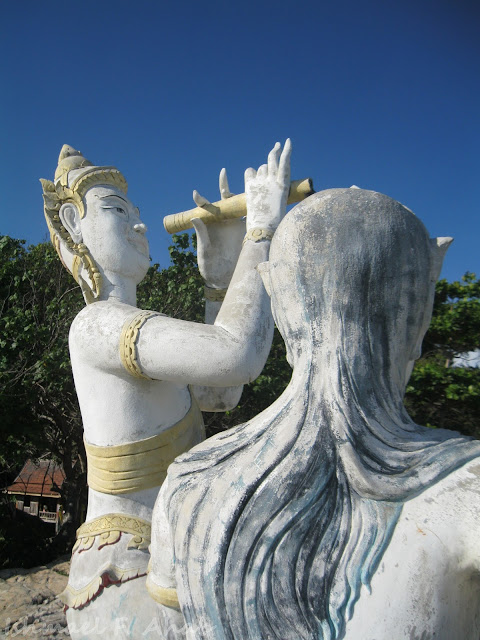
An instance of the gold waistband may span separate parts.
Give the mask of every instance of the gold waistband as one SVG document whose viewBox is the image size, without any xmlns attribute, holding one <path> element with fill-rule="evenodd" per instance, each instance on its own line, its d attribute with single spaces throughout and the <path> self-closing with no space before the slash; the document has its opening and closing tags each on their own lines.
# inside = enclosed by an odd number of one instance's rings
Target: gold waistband
<svg viewBox="0 0 480 640">
<path fill-rule="evenodd" d="M 166 477 L 167 468 L 175 458 L 203 440 L 205 436 L 202 414 L 192 394 L 192 401 L 190 409 L 184 418 L 165 431 L 153 437 L 134 442 L 110 446 L 99 446 L 88 443 L 84 438 L 88 465 L 88 486 L 96 491 L 108 494 L 126 494 L 160 486 Z"/>
</svg>

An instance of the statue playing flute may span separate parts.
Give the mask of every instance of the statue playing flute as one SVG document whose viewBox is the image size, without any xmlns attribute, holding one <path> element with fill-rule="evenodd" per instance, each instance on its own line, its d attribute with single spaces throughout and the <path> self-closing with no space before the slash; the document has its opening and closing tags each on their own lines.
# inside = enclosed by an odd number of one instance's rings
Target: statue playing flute
<svg viewBox="0 0 480 640">
<path fill-rule="evenodd" d="M 81 287 L 86 305 L 71 324 L 69 343 L 72 367 L 82 415 L 88 464 L 89 497 L 86 521 L 77 532 L 68 584 L 61 597 L 66 606 L 70 634 L 73 640 L 113 637 L 124 639 L 161 637 L 157 623 L 158 607 L 145 589 L 152 511 L 157 494 L 172 460 L 205 438 L 201 410 L 224 411 L 237 405 L 244 384 L 254 380 L 262 370 L 270 348 L 273 332 L 270 302 L 256 267 L 268 259 L 271 238 L 285 214 L 290 184 L 290 140 L 283 146 L 276 144 L 259 170 L 246 169 L 246 218 L 204 224 L 200 219 L 193 220 L 198 238 L 198 264 L 205 283 L 205 324 L 182 321 L 136 307 L 136 288 L 149 268 L 149 247 L 146 237 L 147 228 L 127 194 L 127 183 L 118 168 L 93 166 L 80 152 L 67 145 L 62 148 L 54 180 L 42 180 L 45 215 L 53 243 L 62 262 Z M 223 201 L 231 196 L 224 170 L 219 178 Z"/>
</svg>

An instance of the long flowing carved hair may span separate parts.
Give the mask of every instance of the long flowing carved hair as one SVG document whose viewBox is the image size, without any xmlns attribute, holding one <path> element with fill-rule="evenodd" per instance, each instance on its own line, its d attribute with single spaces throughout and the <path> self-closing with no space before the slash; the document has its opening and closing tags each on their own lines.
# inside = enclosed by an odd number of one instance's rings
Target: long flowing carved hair
<svg viewBox="0 0 480 640">
<path fill-rule="evenodd" d="M 408 363 L 415 357 L 430 319 L 434 286 L 441 260 L 422 223 L 406 208 L 382 194 L 354 189 L 336 189 L 316 194 L 290 212 L 277 231 L 270 254 L 270 281 L 273 313 L 286 344 L 294 372 L 287 390 L 272 406 L 249 422 L 202 443 L 170 466 L 165 500 L 174 546 L 178 592 L 185 619 L 197 638 L 250 640 L 332 640 L 342 638 L 363 584 L 367 588 L 392 535 L 404 503 L 480 453 L 480 445 L 451 431 L 429 429 L 413 424 L 402 404 Z"/>
</svg>

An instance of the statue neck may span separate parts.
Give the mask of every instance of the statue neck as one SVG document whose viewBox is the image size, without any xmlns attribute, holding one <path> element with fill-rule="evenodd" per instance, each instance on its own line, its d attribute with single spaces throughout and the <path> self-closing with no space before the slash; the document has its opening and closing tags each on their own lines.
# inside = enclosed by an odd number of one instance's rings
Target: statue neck
<svg viewBox="0 0 480 640">
<path fill-rule="evenodd" d="M 102 289 L 99 300 L 105 301 L 109 300 L 116 301 L 132 306 L 136 306 L 137 302 L 136 290 L 137 286 L 135 281 L 117 273 L 109 272 L 102 272 Z"/>
</svg>

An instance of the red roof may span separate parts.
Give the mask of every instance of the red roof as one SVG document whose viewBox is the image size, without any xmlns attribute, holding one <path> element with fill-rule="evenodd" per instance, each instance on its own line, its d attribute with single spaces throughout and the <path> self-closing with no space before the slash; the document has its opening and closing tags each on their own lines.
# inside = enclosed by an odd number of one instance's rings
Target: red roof
<svg viewBox="0 0 480 640">
<path fill-rule="evenodd" d="M 62 467 L 50 460 L 43 459 L 36 462 L 28 460 L 12 485 L 7 488 L 8 493 L 13 494 L 21 494 L 50 497 L 60 497 L 60 494 L 52 489 L 53 484 L 60 488 L 64 482 L 65 474 Z"/>
</svg>

